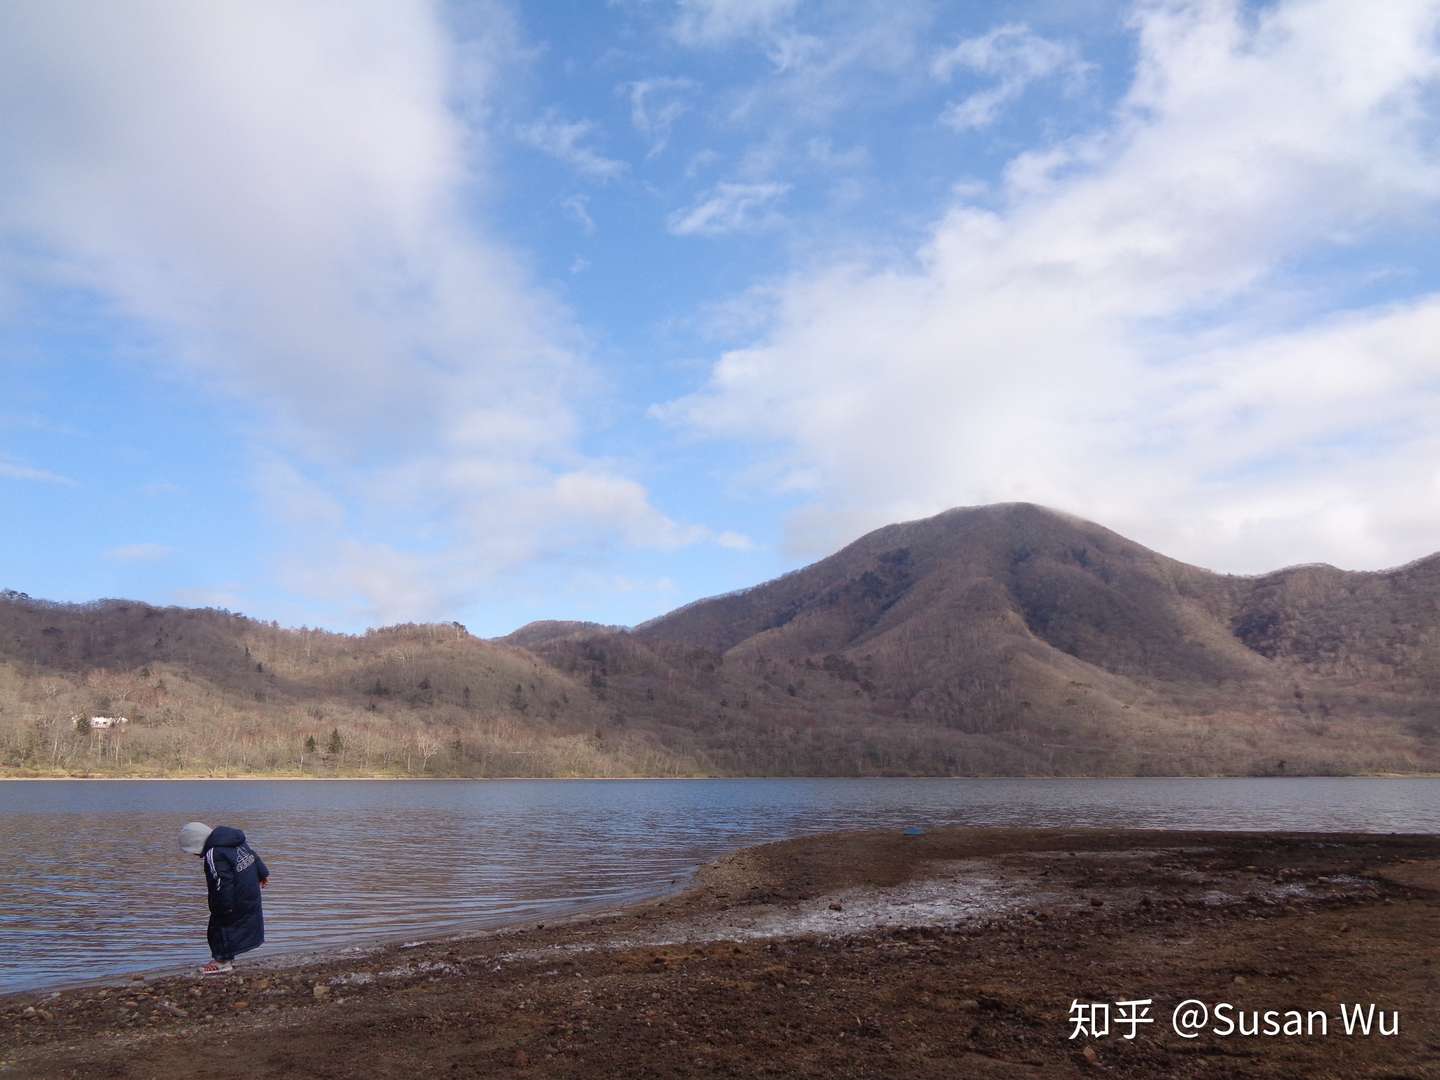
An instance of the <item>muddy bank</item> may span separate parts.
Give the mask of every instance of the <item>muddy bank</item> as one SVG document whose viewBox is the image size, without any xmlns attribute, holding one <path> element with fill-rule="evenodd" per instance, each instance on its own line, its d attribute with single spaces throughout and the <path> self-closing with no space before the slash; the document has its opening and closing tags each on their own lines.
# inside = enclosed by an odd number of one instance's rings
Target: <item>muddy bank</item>
<svg viewBox="0 0 1440 1080">
<path fill-rule="evenodd" d="M 0 999 L 0 1073 L 64 1077 L 315 1076 L 671 1077 L 675 1076 L 1038 1077 L 1082 1075 L 1212 1077 L 1440 1076 L 1440 837 L 950 829 L 913 837 L 891 832 L 833 834 L 752 848 L 705 868 L 687 893 L 612 915 L 444 941 L 397 944 L 298 966 L 251 963 L 223 982 L 183 976 Z M 1185 997 L 1278 1016 L 1367 1002 L 1400 1015 L 1398 1035 L 1344 1035 L 1336 1015 L 1325 1034 L 1179 1037 L 1170 1029 L 1171 1010 Z M 1069 1039 L 1072 1000 L 1109 1003 L 1145 997 L 1155 1022 L 1124 1038 Z"/>
</svg>

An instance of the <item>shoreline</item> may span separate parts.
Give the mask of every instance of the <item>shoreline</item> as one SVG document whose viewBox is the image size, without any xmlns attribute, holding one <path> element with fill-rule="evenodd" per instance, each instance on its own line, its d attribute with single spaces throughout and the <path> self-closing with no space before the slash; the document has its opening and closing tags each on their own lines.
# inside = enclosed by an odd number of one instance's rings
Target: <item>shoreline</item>
<svg viewBox="0 0 1440 1080">
<path fill-rule="evenodd" d="M 183 1077 L 216 1042 L 251 1048 L 225 1075 L 420 1076 L 462 1074 L 581 1077 L 780 1074 L 800 1076 L 1072 1076 L 1099 1063 L 1116 1076 L 1227 1076 L 1241 1055 L 1247 1075 L 1278 1077 L 1413 1071 L 1440 1038 L 1433 1003 L 1440 981 L 1433 951 L 1415 947 L 1440 935 L 1440 837 L 1384 834 L 951 827 L 909 837 L 895 830 L 825 834 L 747 848 L 701 868 L 682 891 L 617 909 L 416 942 L 375 943 L 337 954 L 277 956 L 247 963 L 222 980 L 171 973 L 0 998 L 0 1075 Z M 1070 1041 L 1065 1016 L 1072 1000 L 1195 997 L 1288 1008 L 1324 1003 L 1339 994 L 1373 1000 L 1405 1016 L 1398 1037 L 1361 1039 L 1180 1039 L 1158 1024 L 1135 1040 Z"/>
</svg>

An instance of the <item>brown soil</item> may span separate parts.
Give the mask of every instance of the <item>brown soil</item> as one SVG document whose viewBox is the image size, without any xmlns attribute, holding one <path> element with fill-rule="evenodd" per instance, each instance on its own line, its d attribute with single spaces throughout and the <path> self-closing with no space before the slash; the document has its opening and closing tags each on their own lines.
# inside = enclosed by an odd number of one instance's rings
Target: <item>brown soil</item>
<svg viewBox="0 0 1440 1080">
<path fill-rule="evenodd" d="M 912 838 L 889 832 L 839 834 L 752 848 L 704 869 L 686 894 L 608 916 L 412 946 L 395 945 L 302 966 L 254 963 L 224 981 L 178 976 L 0 999 L 0 1073 L 41 1077 L 573 1077 L 775 1076 L 780 1077 L 1419 1077 L 1440 1077 L 1440 837 L 951 829 Z M 1322 1009 L 1331 1015 L 1328 1036 L 1180 1038 L 1170 1030 L 1171 1009 L 1184 997 L 1256 1010 Z M 1133 1038 L 1069 1039 L 1071 1000 L 1106 1002 L 1151 997 L 1154 1021 Z M 1336 1005 L 1369 1002 L 1401 1014 L 1398 1035 L 1345 1036 Z"/>
</svg>

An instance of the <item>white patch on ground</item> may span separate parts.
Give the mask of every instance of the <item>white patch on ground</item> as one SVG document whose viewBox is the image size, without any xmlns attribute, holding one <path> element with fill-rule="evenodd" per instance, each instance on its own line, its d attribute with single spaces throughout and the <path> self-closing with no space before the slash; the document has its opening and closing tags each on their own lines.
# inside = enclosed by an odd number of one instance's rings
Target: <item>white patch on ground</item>
<svg viewBox="0 0 1440 1080">
<path fill-rule="evenodd" d="M 1039 909 L 1057 911 L 1089 909 L 1091 896 L 1102 896 L 1108 905 L 1129 906 L 1149 897 L 1149 888 L 1053 880 L 1031 870 L 1069 856 L 1063 852 L 1040 852 L 1008 857 L 1003 864 L 979 859 L 934 864 L 928 878 L 891 888 L 867 887 L 847 890 L 792 904 L 753 904 L 669 920 L 650 931 L 610 935 L 595 940 L 501 953 L 493 958 L 494 970 L 507 963 L 549 960 L 561 955 L 642 947 L 669 947 L 801 937 L 845 938 L 884 930 L 955 925 Z M 1270 907 L 1290 899 L 1321 900 L 1377 893 L 1376 882 L 1348 875 L 1335 875 L 1305 883 L 1276 881 L 1258 877 L 1252 872 L 1203 870 L 1165 861 L 1194 853 L 1194 849 L 1144 849 L 1086 854 L 1085 858 L 1144 861 L 1153 870 L 1163 870 L 1176 883 L 1196 886 L 1187 898 L 1210 908 L 1263 904 Z"/>
<path fill-rule="evenodd" d="M 350 972 L 335 976 L 328 980 L 331 986 L 364 985 L 379 980 L 401 979 L 421 975 L 459 974 L 462 969 L 452 964 L 442 961 L 424 961 L 414 964 L 407 964 L 372 972 L 364 971 Z"/>
<path fill-rule="evenodd" d="M 869 888 L 850 889 L 789 905 L 758 904 L 674 920 L 653 932 L 611 936 L 600 941 L 507 952 L 495 958 L 502 963 L 551 958 L 558 954 L 641 947 L 659 947 L 811 936 L 845 938 L 882 930 L 952 925 L 1058 902 L 1061 897 L 1046 891 L 1034 879 L 1007 873 L 1003 877 L 976 873 L 974 862 L 964 864 L 964 872 L 952 876 L 934 877 L 889 889 Z"/>
</svg>

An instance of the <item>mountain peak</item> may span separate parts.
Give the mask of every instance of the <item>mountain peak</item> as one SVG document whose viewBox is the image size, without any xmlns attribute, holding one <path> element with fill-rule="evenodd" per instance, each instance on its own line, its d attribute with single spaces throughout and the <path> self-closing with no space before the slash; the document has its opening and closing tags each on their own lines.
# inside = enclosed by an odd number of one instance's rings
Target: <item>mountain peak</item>
<svg viewBox="0 0 1440 1080">
<path fill-rule="evenodd" d="M 128 752 L 157 763 L 210 752 L 215 740 L 192 737 L 222 699 L 263 767 L 283 768 L 308 734 L 365 732 L 355 767 L 490 774 L 681 773 L 1264 773 L 1440 770 L 1440 555 L 1378 574 L 1303 566 L 1256 577 L 1221 575 L 1171 560 L 1093 522 L 1030 502 L 958 508 L 875 530 L 814 564 L 740 592 L 693 603 L 631 630 L 573 621 L 537 621 L 493 642 L 471 638 L 459 625 L 406 627 L 356 636 L 285 630 L 232 615 L 125 603 L 51 605 L 14 593 L 0 594 L 0 704 L 0 764 L 30 768 L 67 759 L 88 770 L 99 760 L 70 717 L 126 704 Z"/>
</svg>

